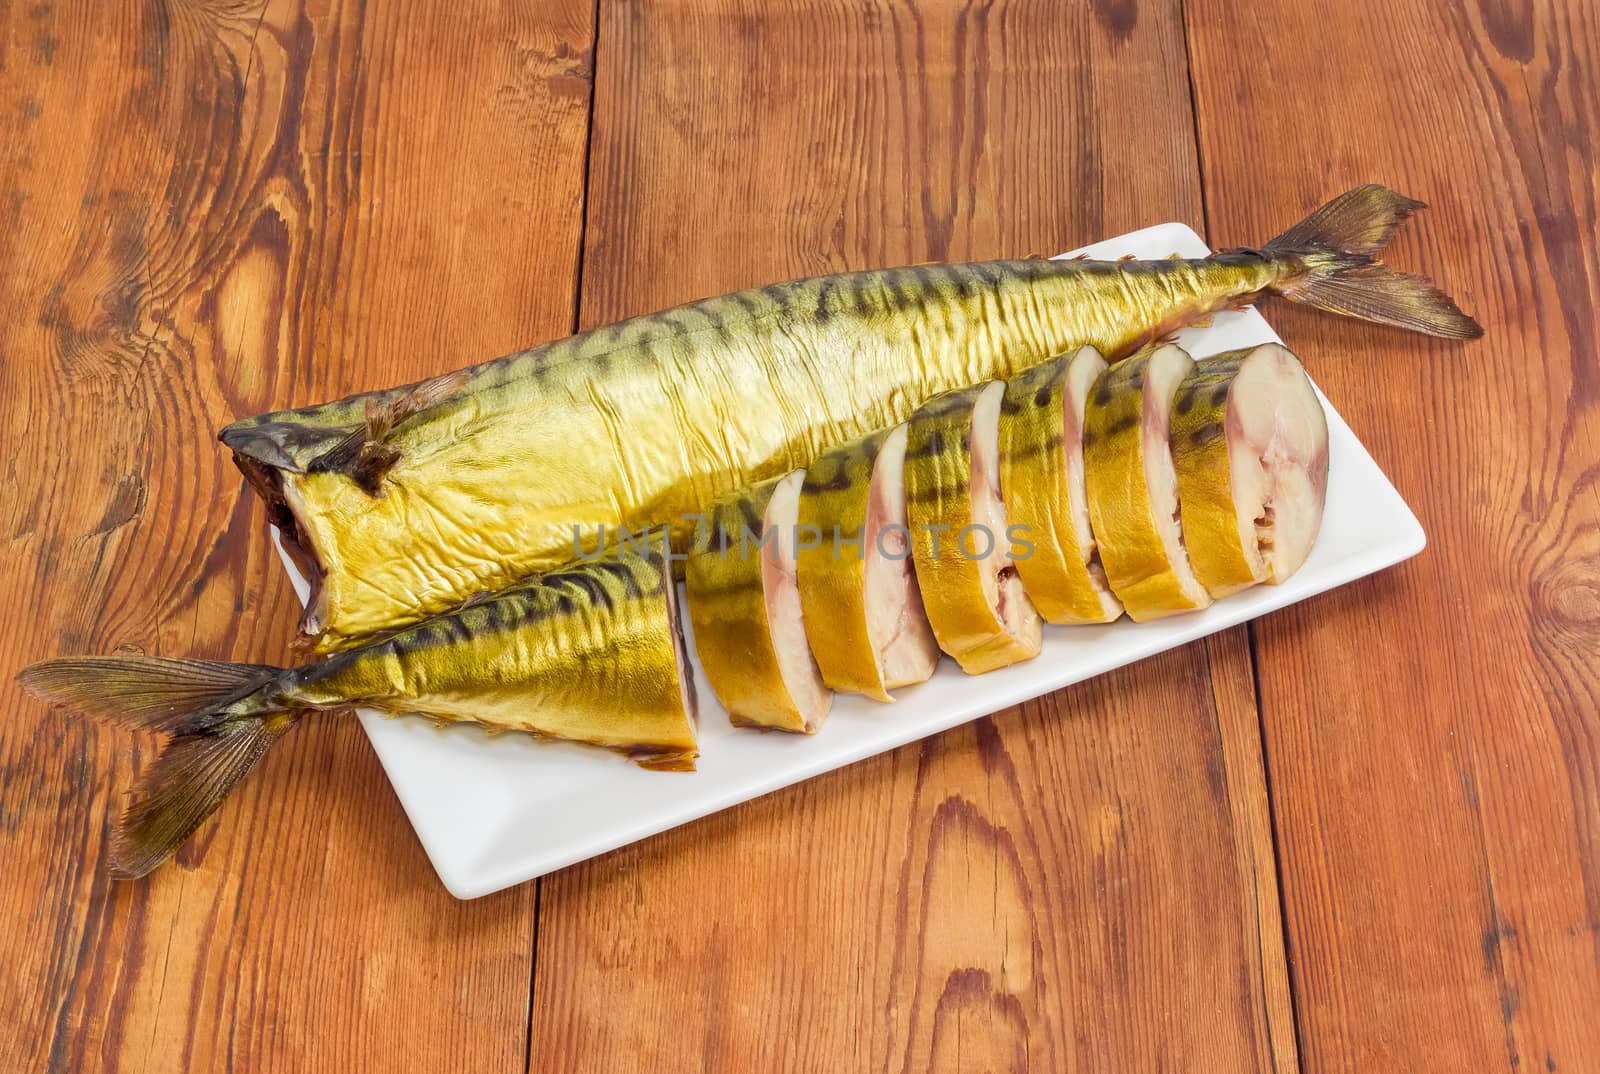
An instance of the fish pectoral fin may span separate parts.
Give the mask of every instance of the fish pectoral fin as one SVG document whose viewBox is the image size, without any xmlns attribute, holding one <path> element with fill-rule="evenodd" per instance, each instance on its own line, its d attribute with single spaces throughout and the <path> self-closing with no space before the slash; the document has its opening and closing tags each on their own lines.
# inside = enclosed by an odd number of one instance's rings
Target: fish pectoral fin
<svg viewBox="0 0 1600 1074">
<path fill-rule="evenodd" d="M 386 438 L 395 427 L 409 418 L 430 408 L 455 394 L 470 378 L 470 370 L 463 369 L 440 375 L 420 382 L 404 393 L 387 401 L 369 401 L 366 408 L 367 436 L 374 441 L 380 441 Z"/>
<path fill-rule="evenodd" d="M 389 436 L 404 421 L 431 408 L 457 392 L 470 378 L 470 370 L 459 370 L 418 383 L 392 398 L 370 400 L 366 403 L 363 422 L 307 466 L 308 472 L 343 472 L 369 496 L 380 497 L 382 480 L 402 455 L 399 449 L 387 443 Z"/>
</svg>

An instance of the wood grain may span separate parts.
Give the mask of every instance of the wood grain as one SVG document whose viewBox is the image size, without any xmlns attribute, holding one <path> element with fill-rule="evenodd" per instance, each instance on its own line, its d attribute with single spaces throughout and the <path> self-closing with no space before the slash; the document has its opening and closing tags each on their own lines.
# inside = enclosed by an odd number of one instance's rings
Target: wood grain
<svg viewBox="0 0 1600 1074">
<path fill-rule="evenodd" d="M 1242 630 L 708 819 L 543 881 L 530 1069 L 1141 1070 L 1291 1071 L 1296 1065 L 1248 655 Z M 1165 218 L 1198 220 L 1200 207 L 1179 13 L 1175 5 L 857 4 L 834 0 L 784 7 L 727 0 L 602 5 L 581 311 L 588 325 L 706 294 L 795 275 L 917 261 L 1052 252 Z M 1110 168 L 1138 143 L 1137 167 Z"/>
<path fill-rule="evenodd" d="M 1434 205 L 1397 243 L 1394 261 L 1434 272 L 1488 328 L 1483 342 L 1466 350 L 1282 310 L 1277 318 L 1324 388 L 1418 512 L 1431 538 L 1428 552 L 1400 569 L 1299 606 L 1257 627 L 1262 708 L 1282 859 L 1299 1023 L 1306 1071 L 1600 1070 L 1600 633 L 1600 357 L 1600 265 L 1592 239 L 1600 190 L 1596 153 L 1600 17 L 1591 3 L 1439 5 L 1417 0 L 1345 7 L 1346 19 L 1311 1 L 1250 6 L 1191 0 L 1189 21 L 1210 219 L 1215 235 L 1245 241 L 1292 220 L 1321 197 L 1361 181 L 1381 180 Z"/>
<path fill-rule="evenodd" d="M 33 0 L 0 5 L 0 578 L 11 598 L 0 614 L 0 950 L 0 1070 L 870 1068 L 877 1070 L 1584 1071 L 1600 1068 L 1600 664 L 1600 542 L 1596 96 L 1600 27 L 1592 4 L 1565 2 L 1359 5 L 1142 2 L 603 0 L 597 41 L 592 0 L 472 6 L 344 0 Z M 283 661 L 295 611 L 253 503 L 211 436 L 229 417 L 434 373 L 570 330 L 580 280 L 587 324 L 781 276 L 920 260 L 1051 252 L 1163 219 L 1204 220 L 1213 242 L 1258 242 L 1337 189 L 1376 178 L 1435 203 L 1397 245 L 1395 260 L 1435 272 L 1490 331 L 1466 351 L 1279 308 L 1273 318 L 1424 520 L 1431 549 L 1403 568 L 1174 654 L 793 789 L 485 901 L 455 904 L 439 888 L 357 728 L 332 722 L 294 734 L 174 865 L 139 886 L 104 877 L 105 824 L 150 748 L 27 702 L 10 683 L 22 663 L 63 652 L 124 650 Z M 1274 869 L 1273 821 L 1284 875 L 1291 980 Z M 594 150 L 584 219 L 591 86 Z"/>
<path fill-rule="evenodd" d="M 212 437 L 231 416 L 410 379 L 570 331 L 575 290 L 593 22 L 589 2 L 502 5 L 461 19 L 458 5 L 430 2 L 382 12 L 361 3 L 21 3 L 0 5 L 0 485 L 0 576 L 10 603 L 0 618 L 0 688 L 9 725 L 0 740 L 0 945 L 8 954 L 0 982 L 0 1070 L 512 1069 L 524 1064 L 531 971 L 534 888 L 460 905 L 436 883 L 357 726 L 333 721 L 296 732 L 175 862 L 144 884 L 113 883 L 103 872 L 106 820 L 150 748 L 73 720 L 21 698 L 11 679 L 24 662 L 61 653 L 125 651 L 284 661 L 294 602 L 266 542 L 261 511 Z"/>
</svg>

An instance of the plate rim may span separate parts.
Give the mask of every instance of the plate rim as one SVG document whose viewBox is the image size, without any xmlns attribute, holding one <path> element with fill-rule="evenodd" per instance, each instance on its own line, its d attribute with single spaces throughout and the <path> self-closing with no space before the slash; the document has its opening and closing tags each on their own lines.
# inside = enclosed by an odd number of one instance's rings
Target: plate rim
<svg viewBox="0 0 1600 1074">
<path fill-rule="evenodd" d="M 498 863 L 454 855 L 434 823 L 435 803 L 393 754 L 382 728 L 393 718 L 371 709 L 358 710 L 362 727 L 425 853 L 444 887 L 457 899 L 470 900 L 512 887 L 755 799 L 994 714 L 1242 624 L 1401 563 L 1424 550 L 1428 541 L 1420 521 L 1368 450 L 1320 390 L 1316 389 L 1331 422 L 1340 425 L 1367 459 L 1405 518 L 1402 531 L 1389 533 L 1385 544 L 1339 560 L 1331 580 L 1322 577 L 1310 588 L 1293 586 L 1293 577 L 1281 587 L 1255 587 L 1257 597 L 1248 611 L 1169 618 L 1169 625 L 1192 620 L 1195 626 L 1172 636 L 1153 635 L 1151 643 L 1128 646 L 1093 671 L 1046 684 L 1001 682 L 979 711 L 915 723 L 908 721 L 886 739 L 852 743 L 755 782 L 753 792 L 748 786 L 698 798 L 685 809 L 610 828 L 603 836 L 539 859 L 532 868 L 523 858 Z M 1156 234 L 1171 235 L 1177 243 L 1210 250 L 1205 240 L 1186 223 L 1171 221 L 1117 235 L 1060 255 L 1055 260 L 1111 245 L 1132 245 Z M 303 606 L 308 585 L 284 552 L 280 531 L 272 525 L 269 536 Z M 1255 312 L 1268 335 L 1281 342 L 1271 324 Z"/>
</svg>

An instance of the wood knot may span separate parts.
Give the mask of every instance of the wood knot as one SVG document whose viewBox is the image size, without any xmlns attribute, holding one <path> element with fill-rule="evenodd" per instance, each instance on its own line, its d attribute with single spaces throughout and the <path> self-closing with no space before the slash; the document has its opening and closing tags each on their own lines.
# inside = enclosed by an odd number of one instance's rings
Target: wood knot
<svg viewBox="0 0 1600 1074">
<path fill-rule="evenodd" d="M 1591 558 L 1565 560 L 1559 563 L 1537 587 L 1538 612 L 1559 626 L 1587 628 L 1600 621 L 1600 565 Z"/>
</svg>

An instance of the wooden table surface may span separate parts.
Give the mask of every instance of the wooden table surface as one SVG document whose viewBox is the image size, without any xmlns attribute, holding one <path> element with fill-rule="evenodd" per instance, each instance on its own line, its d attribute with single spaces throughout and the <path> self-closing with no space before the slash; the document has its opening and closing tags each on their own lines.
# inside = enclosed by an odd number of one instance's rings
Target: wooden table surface
<svg viewBox="0 0 1600 1074">
<path fill-rule="evenodd" d="M 351 1070 L 1396 1071 L 1600 1071 L 1600 262 L 1597 258 L 1600 14 L 1590 0 L 1388 0 L 1384 4 L 1221 0 L 784 0 L 409 0 L 11 0 L 0 7 L 0 684 L 0 1070 Z M 897 263 L 1052 252 L 1156 222 L 1186 220 L 1217 245 L 1260 243 L 1328 196 L 1367 180 L 1385 182 L 1434 206 L 1400 235 L 1391 260 L 1435 275 L 1488 329 L 1476 346 L 1446 345 L 1278 306 L 1268 313 L 1422 519 L 1430 548 L 1403 566 L 1194 645 L 488 898 L 460 904 L 439 886 L 356 724 L 308 721 L 171 864 L 144 883 L 106 876 L 107 821 L 152 746 L 27 701 L 11 682 L 18 666 L 49 655 L 118 651 L 283 662 L 297 606 L 267 542 L 262 509 L 212 437 L 232 417 L 421 377 L 605 321 L 760 281 Z"/>
</svg>

